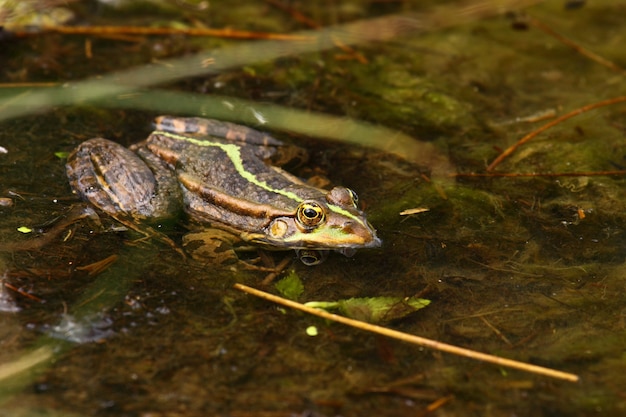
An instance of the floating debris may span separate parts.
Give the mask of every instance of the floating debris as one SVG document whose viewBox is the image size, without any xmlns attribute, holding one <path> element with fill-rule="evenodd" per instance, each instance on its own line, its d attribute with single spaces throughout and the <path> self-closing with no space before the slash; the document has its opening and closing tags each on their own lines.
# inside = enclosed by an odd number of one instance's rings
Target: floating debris
<svg viewBox="0 0 626 417">
<path fill-rule="evenodd" d="M 107 338 L 115 334 L 115 333 L 110 327 L 112 323 L 111 319 L 100 314 L 77 318 L 69 314 L 63 315 L 60 323 L 54 326 L 47 326 L 43 329 L 50 337 L 58 339 L 83 344 L 81 343 L 97 342 Z"/>
</svg>

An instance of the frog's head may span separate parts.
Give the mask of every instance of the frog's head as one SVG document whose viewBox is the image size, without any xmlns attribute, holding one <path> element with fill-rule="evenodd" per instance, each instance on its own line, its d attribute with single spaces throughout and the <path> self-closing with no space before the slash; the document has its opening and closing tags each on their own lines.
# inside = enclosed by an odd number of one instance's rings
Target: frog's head
<svg viewBox="0 0 626 417">
<path fill-rule="evenodd" d="M 332 250 L 338 251 L 346 255 L 352 253 L 353 249 L 379 247 L 382 241 L 376 236 L 376 231 L 367 220 L 363 212 L 358 209 L 358 196 L 351 190 L 344 187 L 335 187 L 320 199 L 307 199 L 299 203 L 293 215 L 274 217 L 265 229 L 264 241 L 272 245 L 297 249 Z"/>
</svg>

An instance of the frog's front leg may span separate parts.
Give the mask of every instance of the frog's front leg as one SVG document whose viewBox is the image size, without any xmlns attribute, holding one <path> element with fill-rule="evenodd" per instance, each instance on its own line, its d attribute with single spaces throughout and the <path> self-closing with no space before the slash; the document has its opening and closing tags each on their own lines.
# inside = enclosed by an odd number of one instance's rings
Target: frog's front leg
<svg viewBox="0 0 626 417">
<path fill-rule="evenodd" d="M 210 228 L 204 230 L 187 233 L 182 239 L 183 247 L 186 253 L 197 261 L 212 265 L 226 266 L 237 265 L 245 269 L 258 271 L 273 272 L 278 272 L 276 268 L 268 265 L 264 266 L 258 264 L 262 259 L 258 257 L 251 260 L 245 260 L 240 258 L 238 254 L 241 252 L 249 252 L 257 250 L 259 248 L 242 245 L 239 237 L 227 231 L 215 228 Z"/>
<path fill-rule="evenodd" d="M 200 231 L 187 233 L 182 239 L 183 247 L 186 253 L 196 260 L 212 264 L 223 265 L 235 264 L 238 260 L 237 254 L 235 253 L 234 246 L 238 240 L 233 234 L 217 229 L 207 229 Z"/>
</svg>

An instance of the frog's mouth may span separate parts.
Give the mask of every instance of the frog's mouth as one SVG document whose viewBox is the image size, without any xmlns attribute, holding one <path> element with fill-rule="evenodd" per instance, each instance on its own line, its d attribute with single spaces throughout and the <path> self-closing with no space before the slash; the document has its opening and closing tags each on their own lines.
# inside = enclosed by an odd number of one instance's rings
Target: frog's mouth
<svg viewBox="0 0 626 417">
<path fill-rule="evenodd" d="M 274 218 L 269 225 L 259 234 L 250 233 L 243 238 L 279 247 L 298 249 L 308 249 L 335 250 L 355 248 L 373 248 L 381 246 L 381 241 L 376 235 L 375 229 L 366 221 L 357 223 L 352 221 L 335 224 L 326 224 L 307 230 L 302 230 L 294 219 L 289 217 Z"/>
</svg>

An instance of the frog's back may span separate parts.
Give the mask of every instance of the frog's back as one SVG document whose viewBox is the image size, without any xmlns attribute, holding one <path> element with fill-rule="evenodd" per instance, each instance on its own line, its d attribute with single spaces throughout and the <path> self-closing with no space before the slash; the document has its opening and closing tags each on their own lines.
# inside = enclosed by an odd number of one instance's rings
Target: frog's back
<svg viewBox="0 0 626 417">
<path fill-rule="evenodd" d="M 259 159 L 255 150 L 250 146 L 242 146 L 230 143 L 225 143 L 221 146 L 199 147 L 179 161 L 177 169 L 197 178 L 204 184 L 217 189 L 224 193 L 238 198 L 265 204 L 270 204 L 281 209 L 294 209 L 301 200 L 321 198 L 325 195 L 325 191 L 309 186 L 304 186 L 302 182 L 290 174 L 269 165 Z"/>
</svg>

